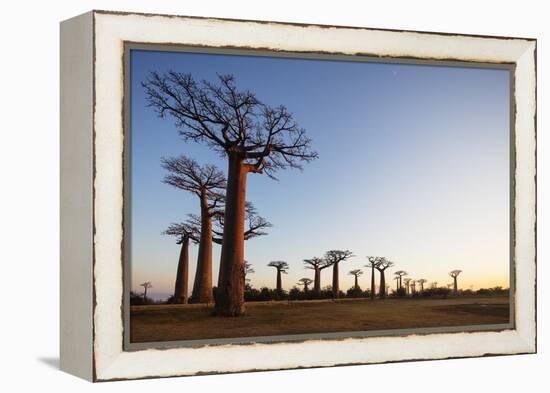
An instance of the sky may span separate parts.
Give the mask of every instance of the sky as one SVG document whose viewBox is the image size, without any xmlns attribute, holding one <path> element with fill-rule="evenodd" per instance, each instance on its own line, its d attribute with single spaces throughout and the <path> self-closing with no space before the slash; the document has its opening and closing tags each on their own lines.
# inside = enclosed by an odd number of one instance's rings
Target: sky
<svg viewBox="0 0 550 393">
<path fill-rule="evenodd" d="M 365 271 L 359 283 L 366 290 L 370 282 L 370 270 L 364 267 L 368 255 L 386 256 L 395 262 L 395 267 L 387 271 L 388 282 L 394 287 L 391 277 L 396 270 L 406 270 L 411 278 L 438 282 L 442 286 L 452 282 L 447 272 L 460 268 L 459 285 L 462 289 L 509 285 L 509 136 L 509 70 L 499 69 L 286 58 L 140 50 L 131 50 L 131 251 L 132 289 L 139 291 L 139 283 L 151 280 L 153 288 L 148 291 L 156 299 L 166 298 L 173 293 L 179 250 L 174 238 L 160 234 L 170 223 L 183 221 L 188 213 L 199 213 L 199 201 L 195 195 L 162 183 L 166 172 L 160 165 L 161 158 L 184 154 L 204 164 L 214 164 L 227 173 L 227 160 L 203 144 L 182 141 L 171 118 L 160 119 L 147 104 L 141 83 L 151 71 L 163 72 L 173 70 L 192 74 L 195 79 L 215 81 L 218 74 L 234 74 L 238 88 L 252 90 L 262 102 L 272 106 L 285 105 L 312 139 L 312 148 L 319 153 L 319 159 L 304 165 L 303 171 L 292 169 L 278 171 L 276 181 L 262 174 L 248 174 L 247 200 L 253 202 L 260 214 L 273 224 L 268 235 L 245 241 L 245 257 L 256 271 L 250 276 L 252 287 L 275 287 L 276 271 L 266 265 L 273 260 L 286 260 L 291 268 L 283 278 L 283 287 L 288 290 L 303 277 L 313 278 L 313 271 L 304 268 L 303 259 L 323 255 L 328 249 L 350 249 L 356 256 L 340 264 L 340 288 L 345 291 L 353 285 L 353 277 L 348 272 L 359 267 Z M 217 282 L 221 246 L 213 245 L 213 283 Z M 197 246 L 190 245 L 190 291 L 196 266 Z M 322 286 L 331 284 L 331 268 L 322 272 Z"/>
</svg>

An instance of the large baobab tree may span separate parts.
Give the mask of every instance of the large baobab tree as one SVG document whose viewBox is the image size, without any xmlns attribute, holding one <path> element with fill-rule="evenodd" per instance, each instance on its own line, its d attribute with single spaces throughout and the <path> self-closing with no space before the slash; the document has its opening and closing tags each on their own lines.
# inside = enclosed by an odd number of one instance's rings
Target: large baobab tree
<svg viewBox="0 0 550 393">
<path fill-rule="evenodd" d="M 386 269 L 387 269 L 393 266 L 394 264 L 393 262 L 384 257 L 382 257 L 375 267 L 379 272 L 380 276 L 380 281 L 379 294 L 380 298 L 385 298 L 386 296 L 386 290 L 385 273 Z"/>
<path fill-rule="evenodd" d="M 276 289 L 279 294 L 283 293 L 282 292 L 282 273 L 287 274 L 287 271 L 289 267 L 288 263 L 284 261 L 272 261 L 268 263 L 268 266 L 276 268 L 277 274 L 276 285 Z"/>
<path fill-rule="evenodd" d="M 143 298 L 143 303 L 146 304 L 147 302 L 147 293 L 148 289 L 152 288 L 153 287 L 150 281 L 147 281 L 140 284 L 144 289 Z"/>
<path fill-rule="evenodd" d="M 402 281 L 405 283 L 406 293 L 408 296 L 410 293 L 410 284 L 412 280 L 411 278 L 406 278 Z"/>
<path fill-rule="evenodd" d="M 396 275 L 397 281 L 397 289 L 400 290 L 398 289 L 402 288 L 402 280 L 403 276 L 409 275 L 408 274 L 407 272 L 403 270 L 399 270 L 399 271 L 394 272 L 395 277 Z"/>
<path fill-rule="evenodd" d="M 162 234 L 173 236 L 177 238 L 177 244 L 181 244 L 181 247 L 179 256 L 173 297 L 175 303 L 184 304 L 188 304 L 188 292 L 189 258 L 189 246 L 190 240 L 197 241 L 198 239 L 198 235 L 193 227 L 185 223 L 172 223 Z"/>
<path fill-rule="evenodd" d="M 192 294 L 192 301 L 196 303 L 209 303 L 213 302 L 212 281 L 212 217 L 218 214 L 219 208 L 224 199 L 223 190 L 226 185 L 225 177 L 221 171 L 212 165 L 201 166 L 194 160 L 182 155 L 174 158 L 162 158 L 162 166 L 169 172 L 164 179 L 165 183 L 190 192 L 196 195 L 200 202 L 200 233 L 196 272 Z"/>
<path fill-rule="evenodd" d="M 348 250 L 330 250 L 325 253 L 324 259 L 333 267 L 333 271 L 332 290 L 334 299 L 339 297 L 339 263 L 348 259 L 354 256 L 352 252 Z"/>
<path fill-rule="evenodd" d="M 314 291 L 315 295 L 319 295 L 321 290 L 321 271 L 326 268 L 330 267 L 330 265 L 325 259 L 314 257 L 310 259 L 304 259 L 303 261 L 307 269 L 314 270 Z"/>
<path fill-rule="evenodd" d="M 449 274 L 453 279 L 453 290 L 454 294 L 457 294 L 458 292 L 457 278 L 462 271 L 460 270 L 454 270 L 449 273 Z"/>
<path fill-rule="evenodd" d="M 363 273 L 364 272 L 360 269 L 354 269 L 349 272 L 349 274 L 354 276 L 354 290 L 356 291 L 360 289 L 358 282 L 358 277 L 362 275 Z"/>
<path fill-rule="evenodd" d="M 370 295 L 371 299 L 375 299 L 376 294 L 375 281 L 375 270 L 378 264 L 382 261 L 383 257 L 373 256 L 367 256 L 368 261 L 369 261 L 367 265 L 365 265 L 365 267 L 369 267 L 371 270 L 371 284 Z"/>
<path fill-rule="evenodd" d="M 308 278 L 301 278 L 297 284 L 298 285 L 300 285 L 304 287 L 304 291 L 305 293 L 309 292 L 309 286 L 312 282 L 313 284 L 313 280 L 312 280 Z"/>
<path fill-rule="evenodd" d="M 263 103 L 250 91 L 237 89 L 233 75 L 219 75 L 217 84 L 206 81 L 198 82 L 189 74 L 170 71 L 163 74 L 151 72 L 143 85 L 148 103 L 163 118 L 167 116 L 173 118 L 180 135 L 184 140 L 203 143 L 227 157 L 228 167 L 225 207 L 223 241 L 221 253 L 222 272 L 220 286 L 217 293 L 215 310 L 217 315 L 236 316 L 244 314 L 244 281 L 242 272 L 244 260 L 244 226 L 247 173 L 264 173 L 272 178 L 278 169 L 301 168 L 301 163 L 312 161 L 318 157 L 317 153 L 311 150 L 311 140 L 306 135 L 305 130 L 298 125 L 293 116 L 284 106 L 271 107 Z"/>
<path fill-rule="evenodd" d="M 420 292 L 424 292 L 424 285 L 428 280 L 421 278 L 422 279 L 418 279 L 417 281 L 420 286 Z"/>
</svg>

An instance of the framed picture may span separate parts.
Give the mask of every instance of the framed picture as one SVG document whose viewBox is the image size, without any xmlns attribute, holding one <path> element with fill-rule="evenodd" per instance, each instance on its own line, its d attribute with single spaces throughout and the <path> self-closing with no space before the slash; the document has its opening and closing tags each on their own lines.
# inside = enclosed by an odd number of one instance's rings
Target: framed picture
<svg viewBox="0 0 550 393">
<path fill-rule="evenodd" d="M 97 381 L 527 353 L 536 352 L 536 40 L 347 27 L 92 11 L 61 23 L 61 369 Z"/>
</svg>

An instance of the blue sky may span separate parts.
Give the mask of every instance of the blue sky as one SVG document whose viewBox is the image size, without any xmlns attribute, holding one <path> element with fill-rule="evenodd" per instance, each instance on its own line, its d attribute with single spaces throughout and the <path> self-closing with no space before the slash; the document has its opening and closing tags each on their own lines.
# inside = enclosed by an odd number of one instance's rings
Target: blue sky
<svg viewBox="0 0 550 393">
<path fill-rule="evenodd" d="M 160 164 L 161 157 L 183 154 L 227 171 L 225 159 L 204 145 L 182 141 L 170 118 L 161 119 L 147 106 L 141 83 L 150 71 L 176 71 L 190 73 L 197 79 L 216 80 L 216 73 L 235 75 L 238 88 L 254 91 L 260 100 L 273 106 L 284 104 L 313 140 L 313 147 L 319 154 L 319 159 L 304 166 L 304 171 L 288 170 L 278 172 L 276 182 L 263 175 L 250 174 L 247 183 L 247 199 L 255 204 L 260 214 L 273 224 L 268 236 L 246 241 L 245 254 L 257 272 L 251 276 L 253 287 L 275 286 L 275 270 L 266 266 L 270 260 L 285 260 L 290 264 L 289 274 L 283 277 L 283 286 L 288 290 L 302 277 L 312 277 L 312 272 L 303 268 L 302 259 L 321 255 L 329 249 L 350 249 L 357 256 L 341 265 L 341 287 L 346 290 L 354 283 L 347 271 L 365 266 L 367 255 L 385 255 L 396 262 L 395 270 L 407 270 L 412 278 L 423 278 L 443 284 L 451 282 L 448 272 L 454 269 L 464 270 L 459 282 L 463 288 L 499 285 L 508 286 L 509 262 L 509 76 L 508 70 L 285 58 L 132 50 L 131 58 L 132 289 L 145 280 L 152 281 L 154 297 L 165 297 L 172 293 L 179 249 L 173 238 L 160 235 L 169 223 L 183 220 L 187 213 L 199 213 L 196 196 L 161 183 L 165 173 Z M 190 246 L 190 285 L 193 281 L 197 246 Z M 214 244 L 213 261 L 216 283 L 220 248 Z M 323 271 L 323 285 L 330 285 L 331 269 Z M 367 271 L 359 283 L 366 289 L 370 278 Z"/>
</svg>

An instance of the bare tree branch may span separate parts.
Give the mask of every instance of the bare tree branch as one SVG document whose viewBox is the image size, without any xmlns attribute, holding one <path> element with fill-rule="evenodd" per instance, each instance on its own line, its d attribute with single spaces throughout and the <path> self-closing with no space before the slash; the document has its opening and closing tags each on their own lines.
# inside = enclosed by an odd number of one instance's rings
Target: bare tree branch
<svg viewBox="0 0 550 393">
<path fill-rule="evenodd" d="M 301 169 L 301 162 L 309 162 L 317 158 L 318 154 L 310 149 L 311 140 L 306 134 L 305 130 L 298 125 L 293 116 L 284 106 L 271 107 L 259 101 L 254 94 L 247 90 L 242 91 L 238 90 L 233 75 L 218 75 L 218 85 L 207 81 L 196 82 L 190 74 L 171 71 L 162 75 L 152 71 L 142 85 L 145 92 L 148 105 L 154 109 L 160 117 L 172 117 L 180 135 L 186 140 L 197 142 L 205 142 L 215 150 L 225 155 L 231 151 L 236 152 L 242 156 L 248 169 L 253 172 L 264 173 L 273 178 L 275 171 L 289 167 Z"/>
</svg>

